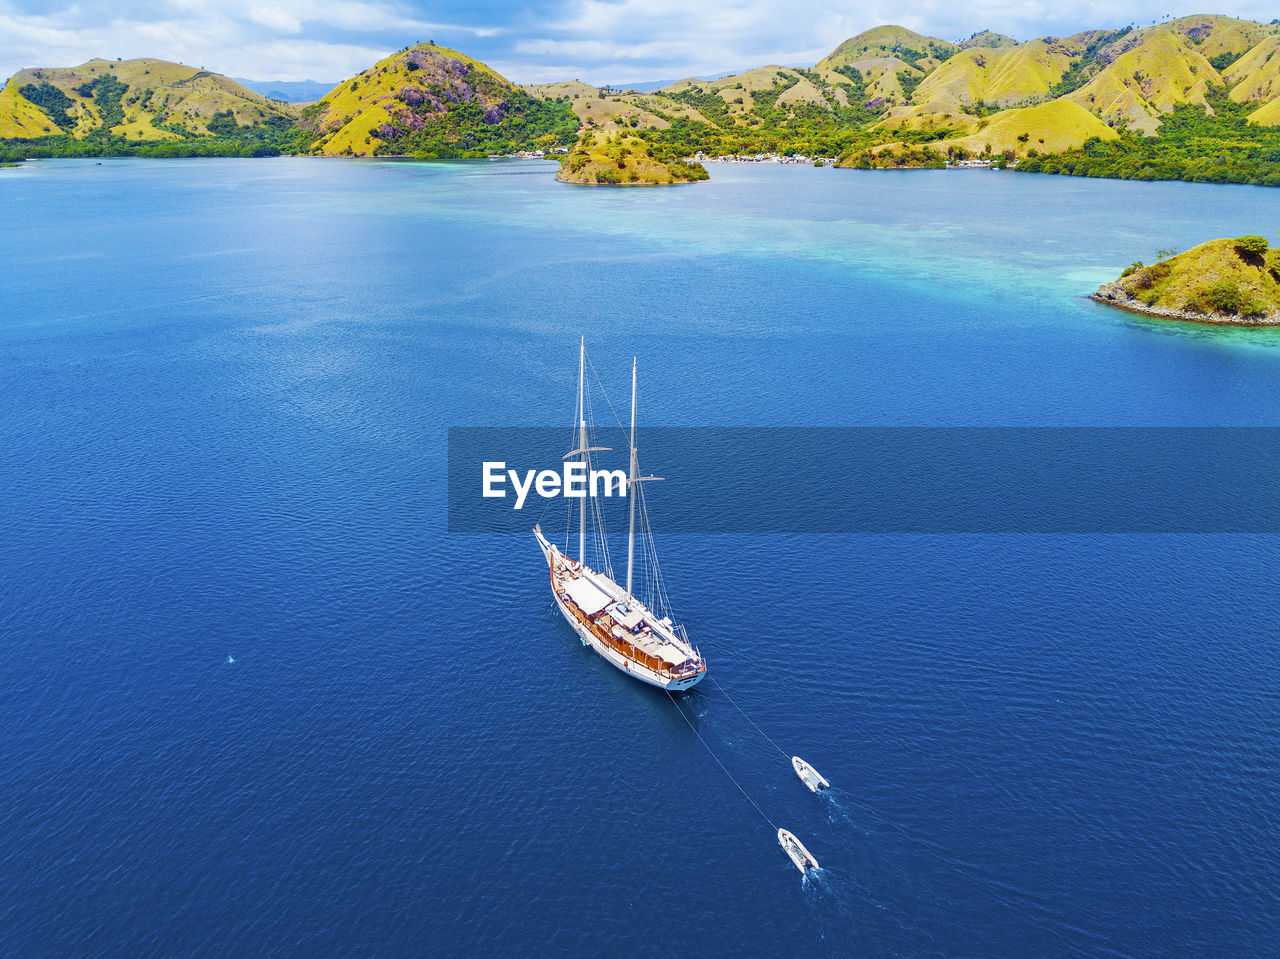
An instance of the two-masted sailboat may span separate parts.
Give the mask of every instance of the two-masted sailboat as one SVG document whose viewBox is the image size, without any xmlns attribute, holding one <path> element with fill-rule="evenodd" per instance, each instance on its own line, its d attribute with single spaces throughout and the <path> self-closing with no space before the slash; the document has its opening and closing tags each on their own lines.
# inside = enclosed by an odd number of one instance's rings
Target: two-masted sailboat
<svg viewBox="0 0 1280 959">
<path fill-rule="evenodd" d="M 635 437 L 636 399 L 636 367 L 633 359 L 629 470 L 627 484 L 629 520 L 626 581 L 625 589 L 615 582 L 603 533 L 603 515 L 594 502 L 591 511 L 596 517 L 601 570 L 593 570 L 586 561 L 588 498 L 581 498 L 578 513 L 578 556 L 576 561 L 560 550 L 536 525 L 533 531 L 547 561 L 552 592 L 560 612 L 582 640 L 616 668 L 648 684 L 668 690 L 685 690 L 697 684 L 707 672 L 700 652 L 689 642 L 683 626 L 673 623 L 657 563 L 643 500 L 643 483 L 659 477 L 639 477 Z M 564 459 L 580 458 L 587 476 L 591 475 L 591 454 L 608 448 L 590 445 L 585 398 L 585 346 L 581 343 L 575 427 L 575 447 Z M 647 602 L 642 602 L 633 591 L 637 509 L 640 513 L 642 545 L 648 561 Z"/>
</svg>

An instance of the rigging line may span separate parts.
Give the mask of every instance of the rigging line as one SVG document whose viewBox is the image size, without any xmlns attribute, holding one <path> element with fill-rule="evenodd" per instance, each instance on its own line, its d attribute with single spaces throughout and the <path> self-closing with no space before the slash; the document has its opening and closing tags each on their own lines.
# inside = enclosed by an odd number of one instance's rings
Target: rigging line
<svg viewBox="0 0 1280 959">
<path fill-rule="evenodd" d="M 770 737 L 747 715 L 725 689 L 710 676 L 706 678 L 711 681 L 716 687 L 730 702 L 734 707 L 756 730 L 767 741 L 782 755 L 789 760 L 790 756 Z"/>
<path fill-rule="evenodd" d="M 597 385 L 605 399 L 607 404 L 617 423 L 619 428 L 625 430 L 625 427 L 613 406 L 606 390 L 603 384 L 603 381 L 595 367 L 591 357 L 587 354 L 586 359 L 596 379 Z"/>
<path fill-rule="evenodd" d="M 669 690 L 663 689 L 666 694 L 695 735 L 725 774 L 734 784 L 748 801 L 768 824 L 772 828 L 776 830 L 777 826 L 751 797 L 724 765 L 683 711 Z"/>
<path fill-rule="evenodd" d="M 667 594 L 659 562 L 651 524 L 649 520 L 643 484 L 638 489 L 638 505 L 642 520 L 646 554 L 651 568 L 653 582 L 649 585 L 654 592 L 657 602 L 665 614 L 677 621 L 681 618 L 672 605 Z"/>
</svg>

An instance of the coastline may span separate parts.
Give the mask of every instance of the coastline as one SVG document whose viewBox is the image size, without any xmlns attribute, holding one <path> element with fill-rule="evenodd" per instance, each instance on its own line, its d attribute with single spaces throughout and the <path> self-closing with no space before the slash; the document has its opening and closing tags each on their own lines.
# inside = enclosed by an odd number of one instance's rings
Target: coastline
<svg viewBox="0 0 1280 959">
<path fill-rule="evenodd" d="M 1220 314 L 1208 314 L 1164 307 L 1151 306 L 1142 302 L 1130 294 L 1116 281 L 1102 285 L 1087 297 L 1097 302 L 1129 312 L 1157 319 L 1221 326 L 1252 327 L 1280 327 L 1280 313 L 1272 312 L 1253 319 L 1240 317 L 1230 317 Z"/>
</svg>

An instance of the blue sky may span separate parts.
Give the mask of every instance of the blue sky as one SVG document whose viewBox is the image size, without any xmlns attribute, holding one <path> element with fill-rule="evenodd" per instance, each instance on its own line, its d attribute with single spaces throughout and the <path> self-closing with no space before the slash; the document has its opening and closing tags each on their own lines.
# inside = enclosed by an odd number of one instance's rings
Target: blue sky
<svg viewBox="0 0 1280 959">
<path fill-rule="evenodd" d="M 517 83 L 579 78 L 590 83 L 630 83 L 723 73 L 772 63 L 810 65 L 846 38 L 879 23 L 896 23 L 953 41 L 986 27 L 1023 39 L 1134 22 L 1142 26 L 1165 16 L 1193 13 L 1150 0 L 1065 4 L 1056 0 L 973 0 L 962 4 L 937 0 L 850 0 L 844 3 L 803 0 L 534 0 L 517 6 L 500 2 L 442 3 L 420 0 L 84 0 L 45 2 L 0 0 L 0 77 L 24 67 L 74 65 L 92 57 L 159 57 L 251 79 L 340 81 L 404 45 L 430 39 L 483 60 Z M 1217 11 L 1267 22 L 1280 13 L 1275 4 L 1241 0 Z"/>
</svg>

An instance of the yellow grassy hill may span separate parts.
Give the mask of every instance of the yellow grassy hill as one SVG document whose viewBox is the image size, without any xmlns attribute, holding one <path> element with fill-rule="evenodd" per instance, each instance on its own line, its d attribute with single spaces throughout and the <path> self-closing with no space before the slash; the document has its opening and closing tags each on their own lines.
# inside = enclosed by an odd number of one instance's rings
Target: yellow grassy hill
<svg viewBox="0 0 1280 959">
<path fill-rule="evenodd" d="M 113 125 L 109 132 L 132 139 L 178 139 L 209 134 L 208 124 L 215 114 L 231 114 L 239 125 L 252 126 L 279 117 L 294 119 L 299 111 L 296 106 L 267 99 L 220 74 L 162 60 L 146 58 L 122 61 L 95 59 L 75 67 L 27 69 L 13 75 L 0 94 L 0 136 L 29 137 L 65 132 L 80 138 L 101 128 L 104 116 L 87 84 L 109 77 L 127 86 L 120 101 L 124 121 Z M 47 84 L 56 88 L 69 101 L 64 110 L 71 124 L 60 129 L 49 111 L 35 106 L 19 90 Z"/>
<path fill-rule="evenodd" d="M 1249 122 L 1255 124 L 1263 126 L 1280 126 L 1280 97 L 1266 104 L 1247 116 Z"/>
<path fill-rule="evenodd" d="M 1254 101 L 1270 101 L 1280 96 L 1280 35 L 1272 35 L 1259 43 L 1223 72 L 1224 79 L 1231 84 L 1230 99 L 1239 103 Z"/>
<path fill-rule="evenodd" d="M 574 80 L 565 82 L 529 84 L 521 85 L 521 89 L 539 99 L 567 99 L 582 126 L 611 130 L 634 129 L 668 129 L 671 123 L 653 111 L 657 110 L 669 116 L 704 121 L 700 114 L 692 108 L 655 93 L 638 93 L 626 90 L 612 92 Z"/>
<path fill-rule="evenodd" d="M 837 105 L 848 106 L 848 97 L 842 89 L 834 88 L 832 84 L 845 82 L 845 78 L 829 70 L 814 70 L 823 85 L 822 89 L 798 70 L 777 65 L 769 65 L 715 80 L 684 79 L 663 88 L 655 95 L 669 103 L 677 102 L 669 99 L 669 95 L 695 89 L 715 93 L 724 103 L 730 115 L 738 122 L 745 122 L 761 93 L 772 94 L 779 87 L 788 87 L 775 99 L 778 106 L 785 108 L 807 103 L 822 109 L 831 109 L 833 100 Z"/>
<path fill-rule="evenodd" d="M 1276 25 L 1264 25 L 1253 21 L 1217 15 L 1197 14 L 1176 19 L 1147 30 L 1151 31 L 1168 30 L 1186 37 L 1206 59 L 1222 53 L 1245 53 L 1267 37 L 1280 32 Z"/>
<path fill-rule="evenodd" d="M 1054 153 L 1078 147 L 1094 136 L 1107 140 L 1118 139 L 1117 133 L 1077 103 L 1059 99 L 1040 105 L 1004 111 L 994 115 L 979 129 L 968 135 L 940 141 L 929 146 L 944 153 L 952 149 L 963 150 L 971 154 L 999 154 L 1009 151 L 1018 156 L 1024 156 L 1033 149 L 1040 153 Z"/>
<path fill-rule="evenodd" d="M 679 97 L 692 93 L 716 97 L 730 122 L 742 126 L 758 125 L 760 117 L 752 112 L 763 94 L 771 104 L 788 111 L 808 105 L 823 110 L 852 106 L 844 86 L 848 84 L 848 78 L 828 69 L 801 70 L 777 65 L 768 65 L 713 80 L 685 78 L 653 92 L 602 89 L 575 81 L 549 84 L 530 84 L 522 88 L 531 95 L 547 99 L 566 98 L 584 128 L 613 132 L 641 129 L 665 130 L 671 126 L 669 119 L 686 119 L 703 123 L 710 122 L 701 110 Z M 909 64 L 893 60 L 900 69 L 914 70 Z"/>
<path fill-rule="evenodd" d="M 894 57 L 904 52 L 934 57 L 938 60 L 944 60 L 954 54 L 958 48 L 953 44 L 935 37 L 928 37 L 897 25 L 882 25 L 863 32 L 845 41 L 816 65 L 821 68 L 832 69 L 848 65 L 856 65 L 857 61 L 875 58 Z"/>
<path fill-rule="evenodd" d="M 974 34 L 968 39 L 958 44 L 960 49 L 979 48 L 993 49 L 1017 46 L 1018 42 L 1014 38 L 988 30 L 983 30 Z"/>
<path fill-rule="evenodd" d="M 51 117 L 18 93 L 19 87 L 23 85 L 16 76 L 9 80 L 0 92 L 0 138 L 15 138 L 30 139 L 61 132 Z"/>
<path fill-rule="evenodd" d="M 1159 127 L 1161 115 L 1170 112 L 1174 106 L 1185 103 L 1207 105 L 1205 93 L 1210 84 L 1222 85 L 1222 77 L 1184 35 L 1174 31 L 1155 31 L 1140 37 L 1136 45 L 1119 56 L 1082 88 L 1068 95 L 1067 99 L 1081 105 L 1110 125 L 1135 129 L 1152 136 Z"/>
<path fill-rule="evenodd" d="M 533 96 L 545 99 L 557 99 L 563 97 L 597 96 L 601 89 L 577 80 L 542 83 L 522 84 L 521 88 Z"/>
<path fill-rule="evenodd" d="M 901 75 L 905 74 L 913 78 L 922 78 L 926 72 L 919 67 L 893 56 L 883 56 L 858 60 L 850 65 L 859 70 L 865 80 L 865 92 L 869 101 L 891 101 L 896 104 L 904 104 L 910 101 L 901 83 Z"/>
<path fill-rule="evenodd" d="M 962 51 L 943 63 L 922 82 L 912 97 L 913 106 L 933 105 L 936 113 L 941 108 L 980 101 L 1003 106 L 1019 103 L 1035 97 L 1045 97 L 1072 64 L 1078 50 L 1063 42 L 1040 39 L 1012 47 L 994 48 L 970 48 Z"/>
</svg>

